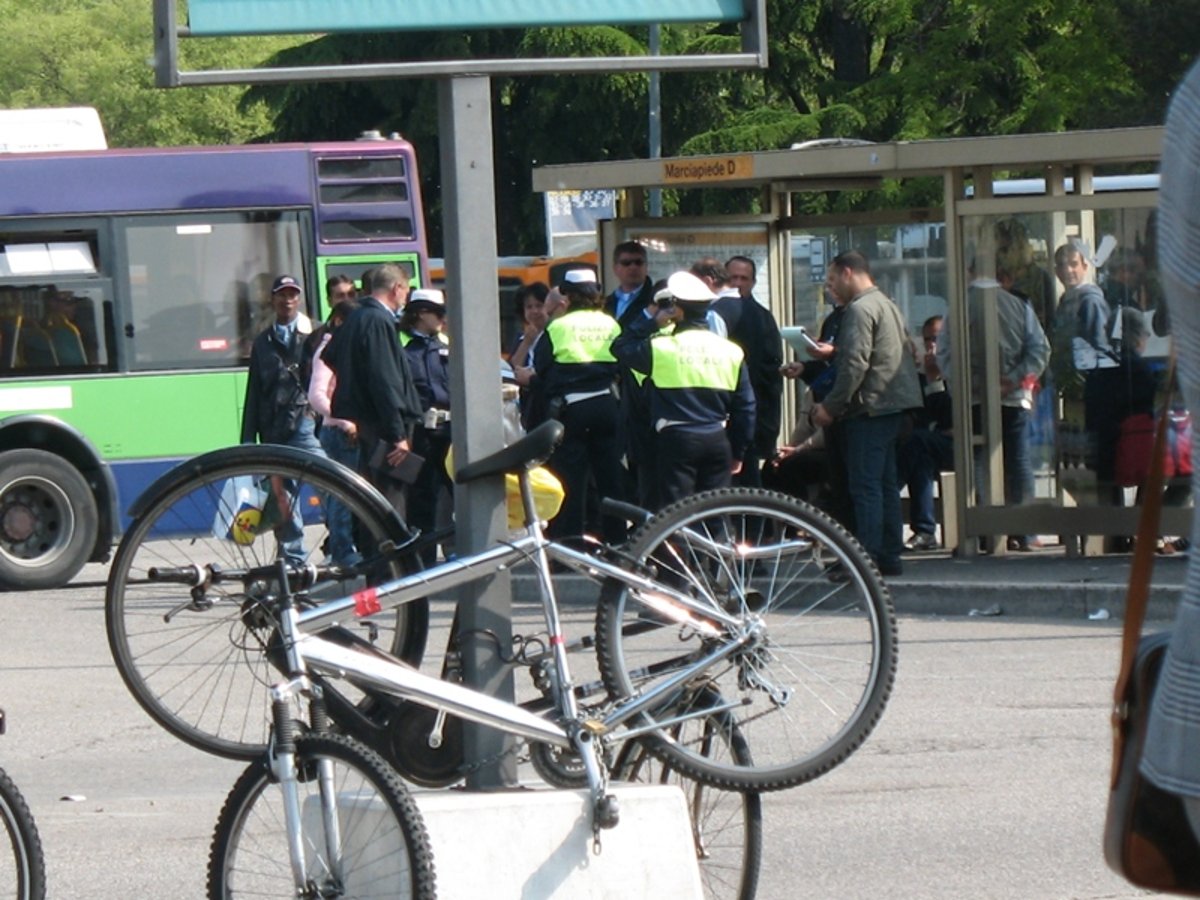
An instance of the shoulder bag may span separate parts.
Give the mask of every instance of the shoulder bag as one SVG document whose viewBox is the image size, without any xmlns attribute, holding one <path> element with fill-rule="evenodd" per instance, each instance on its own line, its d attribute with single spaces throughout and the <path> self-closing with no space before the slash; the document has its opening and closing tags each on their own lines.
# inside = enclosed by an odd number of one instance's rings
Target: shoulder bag
<svg viewBox="0 0 1200 900">
<path fill-rule="evenodd" d="M 1200 897 L 1200 847 L 1190 826 L 1180 798 L 1157 787 L 1139 772 L 1154 692 L 1171 632 L 1141 637 L 1147 601 L 1163 495 L 1163 463 L 1168 415 L 1165 410 L 1157 425 L 1130 577 L 1124 624 L 1121 663 L 1115 687 L 1112 716 L 1113 736 L 1113 768 L 1104 833 L 1104 854 L 1109 866 L 1133 885 L 1157 891 Z"/>
</svg>

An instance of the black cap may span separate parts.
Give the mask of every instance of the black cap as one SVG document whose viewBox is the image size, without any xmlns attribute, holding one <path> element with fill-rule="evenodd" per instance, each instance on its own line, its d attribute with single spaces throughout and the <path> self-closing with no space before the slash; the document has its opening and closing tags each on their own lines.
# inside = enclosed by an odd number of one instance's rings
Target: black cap
<svg viewBox="0 0 1200 900">
<path fill-rule="evenodd" d="M 271 289 L 271 293 L 274 294 L 286 288 L 291 288 L 303 293 L 303 290 L 299 282 L 293 277 L 289 275 L 280 275 L 274 282 Z"/>
</svg>

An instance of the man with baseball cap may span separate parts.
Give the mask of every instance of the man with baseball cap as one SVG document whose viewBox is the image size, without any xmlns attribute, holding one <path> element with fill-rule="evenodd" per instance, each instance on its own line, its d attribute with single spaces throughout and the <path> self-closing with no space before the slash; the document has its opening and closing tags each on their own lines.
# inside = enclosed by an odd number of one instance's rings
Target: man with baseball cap
<svg viewBox="0 0 1200 900">
<path fill-rule="evenodd" d="M 728 486 L 742 465 L 743 454 L 754 433 L 755 400 L 740 347 L 709 330 L 706 312 L 716 296 L 701 279 L 689 272 L 676 272 L 666 282 L 671 301 L 649 307 L 654 316 L 633 321 L 611 345 L 614 357 L 647 378 L 651 419 L 656 435 L 655 457 L 658 470 L 659 499 L 664 505 L 705 489 Z M 670 334 L 655 334 L 671 322 L 675 326 Z"/>
<path fill-rule="evenodd" d="M 281 444 L 325 455 L 315 433 L 315 416 L 307 398 L 307 386 L 302 375 L 306 340 L 311 331 L 311 322 L 300 312 L 303 292 L 299 282 L 291 275 L 282 275 L 272 284 L 271 300 L 275 320 L 256 337 L 251 349 L 240 442 Z M 295 563 L 305 562 L 302 523 L 293 487 L 282 482 L 272 485 L 274 500 L 282 506 L 276 533 L 282 555 Z"/>
</svg>

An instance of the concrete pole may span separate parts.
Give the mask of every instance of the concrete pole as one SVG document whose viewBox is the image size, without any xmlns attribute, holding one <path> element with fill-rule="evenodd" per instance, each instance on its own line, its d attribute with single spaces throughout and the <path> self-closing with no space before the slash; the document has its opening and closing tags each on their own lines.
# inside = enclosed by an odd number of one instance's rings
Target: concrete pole
<svg viewBox="0 0 1200 900">
<path fill-rule="evenodd" d="M 460 466 L 503 448 L 499 359 L 499 313 L 496 291 L 496 228 L 490 78 L 484 75 L 441 79 L 438 85 L 438 108 L 450 338 L 454 458 Z M 459 593 L 459 635 L 466 684 L 508 701 L 515 697 L 511 670 L 501 663 L 497 650 L 511 646 L 512 597 L 507 573 L 464 586 Z M 488 548 L 506 532 L 504 479 L 495 477 L 455 487 L 456 551 L 462 556 Z M 467 776 L 467 786 L 475 790 L 500 789 L 516 784 L 516 761 L 513 755 L 502 756 L 514 740 L 491 729 L 467 723 L 464 738 L 466 763 L 484 765 Z"/>
</svg>

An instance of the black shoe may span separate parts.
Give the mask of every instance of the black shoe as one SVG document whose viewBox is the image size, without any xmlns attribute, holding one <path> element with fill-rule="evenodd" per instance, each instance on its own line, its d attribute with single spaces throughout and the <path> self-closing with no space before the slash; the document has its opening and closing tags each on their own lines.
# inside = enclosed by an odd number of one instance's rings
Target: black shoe
<svg viewBox="0 0 1200 900">
<path fill-rule="evenodd" d="M 914 534 L 904 545 L 906 550 L 911 551 L 926 551 L 939 549 L 939 544 L 934 534 L 921 532 Z"/>
</svg>

